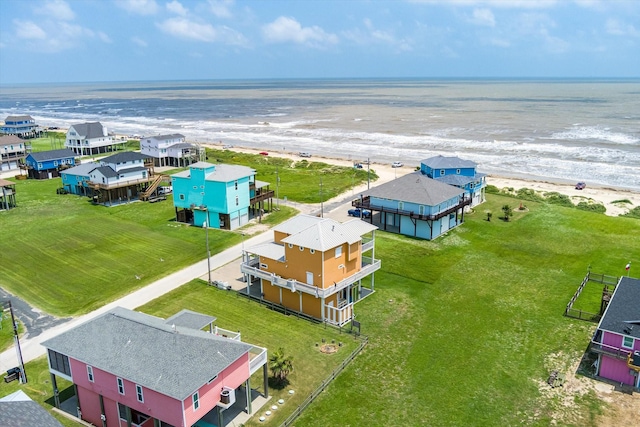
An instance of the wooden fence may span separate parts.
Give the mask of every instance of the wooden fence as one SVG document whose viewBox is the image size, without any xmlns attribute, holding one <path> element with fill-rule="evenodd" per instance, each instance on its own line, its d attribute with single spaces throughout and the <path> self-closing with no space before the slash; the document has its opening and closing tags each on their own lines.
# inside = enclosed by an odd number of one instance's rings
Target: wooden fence
<svg viewBox="0 0 640 427">
<path fill-rule="evenodd" d="M 599 322 L 602 316 L 602 312 L 597 314 L 573 308 L 573 305 L 581 293 L 588 282 L 595 282 L 604 284 L 603 293 L 609 291 L 609 286 L 615 287 L 617 284 L 619 279 L 613 276 L 609 276 L 602 274 L 596 274 L 589 272 L 585 277 L 565 308 L 564 314 L 565 316 L 595 322 Z"/>
<path fill-rule="evenodd" d="M 287 427 L 293 424 L 293 423 L 302 413 L 328 386 L 364 348 L 368 342 L 368 338 L 362 335 L 362 339 L 358 347 L 326 378 L 319 387 L 308 396 L 281 425 L 281 427 Z"/>
</svg>

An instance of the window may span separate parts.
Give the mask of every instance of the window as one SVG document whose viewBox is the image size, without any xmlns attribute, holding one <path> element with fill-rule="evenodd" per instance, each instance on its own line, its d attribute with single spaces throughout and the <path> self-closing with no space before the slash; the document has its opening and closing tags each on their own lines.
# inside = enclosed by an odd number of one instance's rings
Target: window
<svg viewBox="0 0 640 427">
<path fill-rule="evenodd" d="M 179 194 L 179 200 L 180 200 L 184 201 L 185 199 L 185 195 L 183 194 Z"/>
<path fill-rule="evenodd" d="M 235 190 L 238 190 L 238 183 L 237 179 L 234 183 L 235 187 Z"/>
<path fill-rule="evenodd" d="M 456 172 L 456 174 L 460 174 L 461 170 L 459 169 L 457 169 Z"/>
<path fill-rule="evenodd" d="M 313 254 L 315 253 L 315 250 L 314 249 L 310 249 L 310 253 Z"/>
<path fill-rule="evenodd" d="M 304 247 L 303 246 L 299 246 L 299 250 L 302 251 L 304 251 Z"/>
<path fill-rule="evenodd" d="M 87 365 L 87 369 L 88 379 L 90 382 L 94 382 L 94 376 L 92 366 Z"/>
<path fill-rule="evenodd" d="M 197 190 L 198 188 L 195 184 L 193 187 L 194 190 Z"/>
<path fill-rule="evenodd" d="M 54 161 L 54 166 L 58 166 L 58 161 Z"/>
<path fill-rule="evenodd" d="M 136 391 L 137 399 L 138 401 L 144 403 L 143 390 L 142 386 L 138 385 L 136 385 Z"/>
<path fill-rule="evenodd" d="M 195 393 L 194 393 L 192 397 L 193 403 L 193 410 L 196 411 L 199 407 L 199 393 L 197 392 Z"/>
<path fill-rule="evenodd" d="M 68 356 L 62 354 L 49 349 L 48 351 L 49 361 L 51 368 L 65 375 L 70 376 L 71 374 L 70 370 L 70 366 Z"/>
<path fill-rule="evenodd" d="M 266 269 L 264 270 L 268 269 L 268 265 L 263 263 L 260 263 L 260 268 L 262 269 Z"/>
<path fill-rule="evenodd" d="M 443 169 L 444 170 L 440 170 L 440 176 L 444 176 L 445 174 L 445 170 Z"/>
<path fill-rule="evenodd" d="M 404 202 L 400 201 L 399 203 L 398 201 L 398 208 L 399 210 L 403 210 L 404 206 Z"/>
<path fill-rule="evenodd" d="M 339 246 L 335 248 L 335 257 L 337 258 L 341 256 L 342 254 L 342 246 Z"/>
<path fill-rule="evenodd" d="M 117 385 L 119 394 L 124 395 L 125 393 L 124 387 L 124 383 L 122 379 L 121 378 L 117 378 Z"/>
<path fill-rule="evenodd" d="M 293 244 L 292 243 L 288 243 L 288 247 L 291 248 L 293 248 Z"/>
<path fill-rule="evenodd" d="M 623 339 L 622 346 L 628 348 L 633 348 L 634 340 L 634 338 L 632 337 L 624 336 Z"/>
<path fill-rule="evenodd" d="M 38 167 L 40 170 L 43 166 L 42 163 L 38 163 Z"/>
<path fill-rule="evenodd" d="M 345 265 L 344 264 L 340 264 L 339 266 L 338 264 L 338 269 L 344 269 Z"/>
<path fill-rule="evenodd" d="M 237 195 L 235 198 L 235 205 L 238 206 L 239 204 L 239 199 Z"/>
</svg>

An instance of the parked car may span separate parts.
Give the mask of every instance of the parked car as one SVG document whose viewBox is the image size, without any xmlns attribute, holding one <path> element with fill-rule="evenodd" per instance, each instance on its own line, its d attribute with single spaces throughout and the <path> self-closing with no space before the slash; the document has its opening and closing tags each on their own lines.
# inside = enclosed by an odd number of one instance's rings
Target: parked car
<svg viewBox="0 0 640 427">
<path fill-rule="evenodd" d="M 578 182 L 575 187 L 575 189 L 580 190 L 584 190 L 582 189 L 586 188 L 586 183 L 584 182 Z"/>
<path fill-rule="evenodd" d="M 225 149 L 229 149 L 233 148 L 233 145 L 229 144 L 225 145 L 224 144 L 222 148 Z"/>
<path fill-rule="evenodd" d="M 367 218 L 371 217 L 371 211 L 367 210 L 366 209 L 361 211 L 359 208 L 354 208 L 356 209 L 352 209 L 348 210 L 348 214 L 349 216 Z"/>
<path fill-rule="evenodd" d="M 396 161 L 392 163 L 392 167 L 394 168 L 398 168 L 403 166 L 403 163 L 398 161 Z"/>
<path fill-rule="evenodd" d="M 268 156 L 269 154 L 268 152 L 262 151 L 264 152 L 260 152 L 259 154 L 264 156 Z"/>
<path fill-rule="evenodd" d="M 223 290 L 231 290 L 231 286 L 228 283 L 228 282 L 220 280 L 215 280 L 213 281 L 212 282 L 213 286 Z"/>
<path fill-rule="evenodd" d="M 354 168 L 358 169 L 362 169 L 363 167 L 363 165 L 359 163 L 355 163 L 354 166 Z"/>
<path fill-rule="evenodd" d="M 172 193 L 172 186 L 161 186 L 163 187 L 159 187 L 158 192 L 159 195 L 166 195 Z"/>
<path fill-rule="evenodd" d="M 309 158 L 311 157 L 311 153 L 307 152 L 300 152 L 299 155 L 301 157 Z"/>
</svg>

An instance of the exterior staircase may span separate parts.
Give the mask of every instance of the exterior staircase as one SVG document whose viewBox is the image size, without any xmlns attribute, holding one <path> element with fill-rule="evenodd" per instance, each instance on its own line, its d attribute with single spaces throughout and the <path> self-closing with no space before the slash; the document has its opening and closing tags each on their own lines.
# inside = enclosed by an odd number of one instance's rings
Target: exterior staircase
<svg viewBox="0 0 640 427">
<path fill-rule="evenodd" d="M 166 180 L 171 178 L 167 175 L 159 174 L 155 176 L 155 178 L 146 189 L 143 193 L 140 194 L 140 201 L 148 201 L 153 193 L 154 193 L 162 181 Z"/>
</svg>

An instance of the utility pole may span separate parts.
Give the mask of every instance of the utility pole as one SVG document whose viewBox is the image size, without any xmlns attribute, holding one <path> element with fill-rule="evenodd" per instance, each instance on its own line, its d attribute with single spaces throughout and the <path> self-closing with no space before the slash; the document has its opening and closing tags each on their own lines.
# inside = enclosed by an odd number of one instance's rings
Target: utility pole
<svg viewBox="0 0 640 427">
<path fill-rule="evenodd" d="M 17 356 L 19 364 L 20 372 L 19 376 L 21 383 L 26 384 L 27 382 L 27 377 L 26 372 L 24 368 L 24 364 L 20 345 L 19 340 L 18 325 L 15 319 L 14 312 L 12 306 L 11 300 L 7 300 L 3 305 L 3 312 L 6 306 L 8 306 L 10 312 L 12 325 L 14 332 L 14 341 L 16 348 Z"/>
<path fill-rule="evenodd" d="M 276 206 L 279 211 L 279 184 L 280 180 L 279 175 L 279 170 L 277 165 L 276 168 Z M 283 150 L 284 152 L 284 148 L 283 146 Z"/>
<path fill-rule="evenodd" d="M 208 285 L 211 285 L 211 275 L 210 254 L 209 242 L 208 231 L 208 221 L 204 221 L 203 226 L 205 227 L 206 235 L 206 239 L 207 259 L 208 281 Z M 208 210 L 205 210 L 205 211 L 207 215 L 207 220 L 209 219 L 208 216 Z"/>
<path fill-rule="evenodd" d="M 370 159 L 368 156 L 367 161 L 367 188 L 369 191 L 370 187 Z"/>
</svg>

